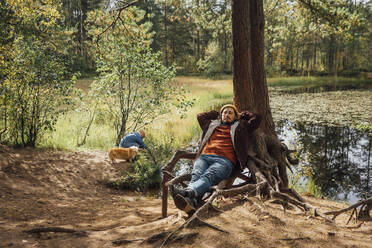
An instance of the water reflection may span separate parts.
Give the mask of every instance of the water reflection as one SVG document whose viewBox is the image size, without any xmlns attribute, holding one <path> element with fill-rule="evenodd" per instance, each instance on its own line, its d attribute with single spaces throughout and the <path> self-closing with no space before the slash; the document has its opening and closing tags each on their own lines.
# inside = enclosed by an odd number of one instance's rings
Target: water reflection
<svg viewBox="0 0 372 248">
<path fill-rule="evenodd" d="M 372 135 L 349 127 L 332 127 L 324 125 L 312 125 L 301 123 L 294 123 L 287 121 L 277 123 L 277 132 L 279 136 L 290 148 L 294 148 L 298 150 L 298 155 L 301 159 L 300 165 L 295 170 L 295 175 L 291 176 L 295 182 L 299 182 L 305 184 L 312 181 L 321 194 L 331 199 L 340 200 L 345 200 L 351 203 L 356 203 L 359 199 L 372 195 L 371 182 L 371 155 Z"/>
</svg>

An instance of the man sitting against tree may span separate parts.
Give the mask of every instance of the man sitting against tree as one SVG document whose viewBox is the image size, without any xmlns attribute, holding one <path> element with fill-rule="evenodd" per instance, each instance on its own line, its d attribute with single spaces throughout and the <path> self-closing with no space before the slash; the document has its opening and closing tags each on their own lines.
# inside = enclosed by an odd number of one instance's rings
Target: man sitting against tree
<svg viewBox="0 0 372 248">
<path fill-rule="evenodd" d="M 228 104 L 221 108 L 220 113 L 214 110 L 207 112 L 198 114 L 197 118 L 200 126 L 203 132 L 202 138 L 193 168 L 191 181 L 186 189 L 177 188 L 173 186 L 169 187 L 175 203 L 178 208 L 189 214 L 195 211 L 198 201 L 210 187 L 218 184 L 223 180 L 228 178 L 234 169 L 243 169 L 247 163 L 249 147 L 249 138 L 254 130 L 259 126 L 261 119 L 259 115 L 246 111 L 239 113 L 237 109 L 234 105 Z"/>
</svg>

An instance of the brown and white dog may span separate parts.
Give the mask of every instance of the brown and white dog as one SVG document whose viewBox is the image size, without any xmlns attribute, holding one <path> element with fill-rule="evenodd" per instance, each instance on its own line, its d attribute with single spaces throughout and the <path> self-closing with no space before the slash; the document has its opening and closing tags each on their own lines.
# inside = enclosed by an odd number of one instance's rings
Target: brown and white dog
<svg viewBox="0 0 372 248">
<path fill-rule="evenodd" d="M 127 148 L 114 148 L 110 149 L 109 154 L 108 154 L 110 159 L 112 163 L 116 162 L 115 158 L 116 159 L 119 159 L 128 161 L 132 162 L 135 157 L 138 153 L 139 151 L 138 147 L 134 146 Z"/>
</svg>

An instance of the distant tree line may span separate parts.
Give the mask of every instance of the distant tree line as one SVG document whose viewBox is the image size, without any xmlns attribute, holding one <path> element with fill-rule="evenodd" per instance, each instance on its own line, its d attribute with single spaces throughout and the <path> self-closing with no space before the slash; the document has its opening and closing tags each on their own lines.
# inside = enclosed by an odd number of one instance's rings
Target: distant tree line
<svg viewBox="0 0 372 248">
<path fill-rule="evenodd" d="M 269 75 L 334 75 L 355 76 L 362 72 L 371 71 L 370 53 L 372 41 L 371 28 L 371 8 L 367 1 L 343 0 L 328 1 L 314 0 L 266 0 L 264 6 L 266 23 L 265 28 L 265 60 L 266 70 Z M 176 64 L 178 73 L 188 74 L 193 73 L 213 76 L 222 73 L 232 73 L 231 2 L 226 0 L 142 0 L 134 5 L 147 13 L 142 22 L 151 22 L 152 42 L 151 46 L 153 50 L 162 52 L 162 61 L 165 66 Z M 74 62 L 74 70 L 85 72 L 94 71 L 95 65 L 85 41 L 90 38 L 86 36 L 86 21 L 87 13 L 94 9 L 102 9 L 111 11 L 130 1 L 86 0 L 63 0 L 64 26 L 73 30 L 74 49 L 70 52 Z"/>
<path fill-rule="evenodd" d="M 371 8 L 367 1 L 343 0 L 329 1 L 313 0 L 266 0 L 264 4 L 266 24 L 265 29 L 265 60 L 266 70 L 269 75 L 334 75 L 355 76 L 362 72 L 371 71 L 370 53 L 372 41 L 371 14 Z M 156 52 L 162 52 L 162 62 L 167 66 L 177 64 L 177 72 L 185 74 L 193 73 L 211 76 L 222 73 L 232 73 L 231 5 L 230 1 L 224 0 L 140 0 L 135 6 L 147 12 L 142 22 L 150 22 L 152 26 L 151 31 L 153 35 L 151 47 Z M 70 49 L 69 54 L 73 61 L 72 70 L 83 74 L 95 71 L 95 64 L 91 49 L 86 41 L 90 39 L 87 35 L 86 21 L 88 12 L 97 9 L 112 11 L 129 1 L 119 0 L 61 0 L 63 21 L 62 26 L 72 32 Z"/>
</svg>

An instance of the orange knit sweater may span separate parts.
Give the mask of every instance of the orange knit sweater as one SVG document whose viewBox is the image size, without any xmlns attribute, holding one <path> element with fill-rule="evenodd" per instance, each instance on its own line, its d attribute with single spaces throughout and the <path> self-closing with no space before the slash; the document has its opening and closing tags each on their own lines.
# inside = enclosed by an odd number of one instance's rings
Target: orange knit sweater
<svg viewBox="0 0 372 248">
<path fill-rule="evenodd" d="M 213 132 L 211 136 L 203 149 L 202 154 L 211 155 L 217 155 L 222 156 L 226 158 L 232 162 L 234 165 L 237 161 L 232 142 L 230 132 L 230 126 L 218 126 Z"/>
</svg>

